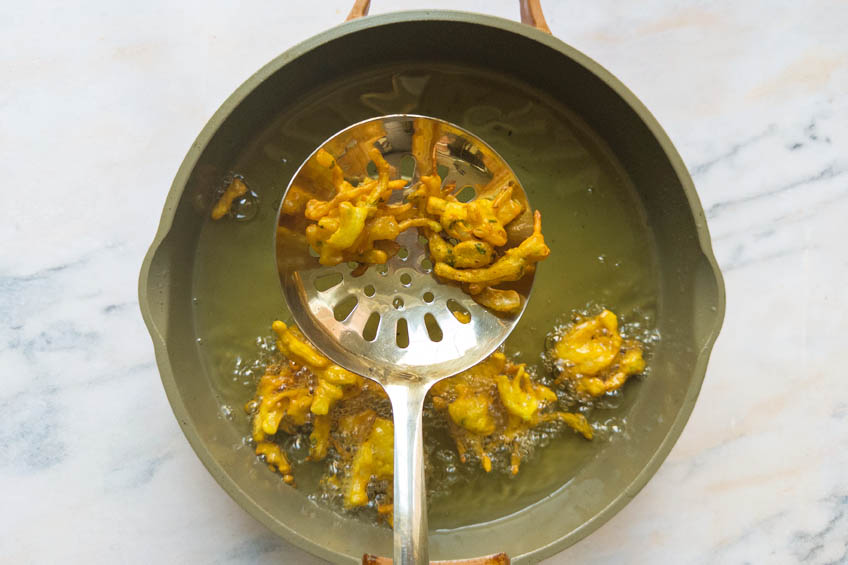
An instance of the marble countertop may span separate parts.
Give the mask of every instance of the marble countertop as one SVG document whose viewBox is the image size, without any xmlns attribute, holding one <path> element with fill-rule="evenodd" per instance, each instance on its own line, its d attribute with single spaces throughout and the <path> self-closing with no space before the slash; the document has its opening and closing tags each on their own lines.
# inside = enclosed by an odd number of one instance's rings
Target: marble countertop
<svg viewBox="0 0 848 565">
<path fill-rule="evenodd" d="M 250 74 L 285 49 L 343 20 L 352 0 L 330 0 L 299 8 L 292 2 L 148 2 L 132 4 L 91 0 L 81 3 L 14 3 L 0 20 L 0 148 L 6 180 L 0 236 L 0 411 L 0 561 L 7 563 L 320 563 L 317 559 L 275 537 L 239 507 L 219 488 L 194 454 L 175 421 L 162 388 L 136 298 L 137 271 L 156 228 L 166 192 L 187 148 L 219 104 Z M 655 477 L 627 507 L 592 535 L 545 563 L 847 563 L 848 559 L 848 395 L 844 369 L 848 267 L 848 81 L 848 2 L 646 0 L 641 2 L 545 0 L 546 15 L 554 34 L 605 65 L 636 93 L 664 126 L 693 173 L 727 285 L 727 314 L 698 403 L 684 433 Z M 518 16 L 515 0 L 374 0 L 374 13 L 403 8 L 458 8 L 510 18 Z"/>
</svg>

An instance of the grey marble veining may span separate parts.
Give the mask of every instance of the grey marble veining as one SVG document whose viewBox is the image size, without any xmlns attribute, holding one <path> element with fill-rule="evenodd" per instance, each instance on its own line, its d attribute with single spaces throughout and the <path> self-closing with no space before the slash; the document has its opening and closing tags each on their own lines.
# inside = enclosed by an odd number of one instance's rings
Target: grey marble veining
<svg viewBox="0 0 848 565">
<path fill-rule="evenodd" d="M 329 0 L 320 4 L 199 2 L 126 4 L 93 0 L 82 4 L 16 3 L 0 19 L 0 146 L 5 186 L 0 238 L 0 398 L 0 563 L 322 563 L 270 534 L 229 499 L 198 462 L 172 416 L 154 364 L 151 344 L 139 315 L 136 294 L 138 267 L 157 226 L 163 200 L 180 160 L 210 115 L 240 82 L 282 50 L 344 19 L 351 0 Z M 840 0 L 715 2 L 652 0 L 640 2 L 545 0 L 546 15 L 554 34 L 600 62 L 625 82 L 659 119 L 680 151 L 698 186 L 728 290 L 727 317 L 692 418 L 667 461 L 634 501 L 594 534 L 545 563 L 816 563 L 848 563 L 848 389 L 845 372 L 848 250 L 848 3 Z M 514 0 L 373 0 L 375 13 L 404 8 L 455 8 L 515 18 Z"/>
</svg>

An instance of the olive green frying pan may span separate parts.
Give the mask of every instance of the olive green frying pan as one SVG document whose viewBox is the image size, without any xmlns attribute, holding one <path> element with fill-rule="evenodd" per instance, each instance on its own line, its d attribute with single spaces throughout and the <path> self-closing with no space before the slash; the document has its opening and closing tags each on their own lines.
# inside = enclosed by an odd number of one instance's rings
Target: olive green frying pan
<svg viewBox="0 0 848 565">
<path fill-rule="evenodd" d="M 571 311 L 594 303 L 611 307 L 633 330 L 660 337 L 651 350 L 648 375 L 589 418 L 597 424 L 600 436 L 591 443 L 564 435 L 525 461 L 517 478 L 470 474 L 446 496 L 434 497 L 430 509 L 430 554 L 433 559 L 467 558 L 504 551 L 517 563 L 532 563 L 567 547 L 597 528 L 636 495 L 666 457 L 692 411 L 724 313 L 724 287 L 712 252 L 704 215 L 686 168 L 663 130 L 635 96 L 598 64 L 549 34 L 536 1 L 521 2 L 524 24 L 469 13 L 421 11 L 354 19 L 286 51 L 251 77 L 217 111 L 188 152 L 168 195 L 158 232 L 142 266 L 139 287 L 141 310 L 150 332 L 164 386 L 182 429 L 211 474 L 239 504 L 274 532 L 310 552 L 338 563 L 358 563 L 363 553 L 391 555 L 391 531 L 358 516 L 342 515 L 307 496 L 316 479 L 305 464 L 296 489 L 284 484 L 241 443 L 249 426 L 239 407 L 252 396 L 250 356 L 256 353 L 255 337 L 267 334 L 272 319 L 287 317 L 275 272 L 272 235 L 281 194 L 298 165 L 325 139 L 346 126 L 377 115 L 401 113 L 432 115 L 461 125 L 490 143 L 510 164 L 543 217 L 545 235 L 554 254 L 540 269 L 526 314 L 506 345 L 532 363 L 539 358 L 547 331 Z M 207 219 L 216 194 L 229 175 L 242 174 L 252 193 L 239 214 L 216 223 Z M 351 16 L 364 15 L 368 2 L 359 0 Z"/>
</svg>

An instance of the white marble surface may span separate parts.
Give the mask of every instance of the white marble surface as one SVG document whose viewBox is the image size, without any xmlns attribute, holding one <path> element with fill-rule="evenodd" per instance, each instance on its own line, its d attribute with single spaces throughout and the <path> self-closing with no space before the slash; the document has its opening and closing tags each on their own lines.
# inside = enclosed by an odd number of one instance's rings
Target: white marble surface
<svg viewBox="0 0 848 565">
<path fill-rule="evenodd" d="M 137 269 L 156 228 L 165 194 L 185 152 L 214 110 L 249 74 L 283 50 L 343 19 L 352 0 L 329 0 L 298 8 L 294 2 L 113 2 L 90 0 L 78 3 L 5 3 L 0 25 L 0 156 L 5 174 L 0 259 L 0 561 L 7 563 L 319 563 L 316 559 L 274 537 L 237 506 L 204 470 L 177 426 L 162 389 L 136 299 Z M 665 127 L 692 172 L 706 210 L 728 291 L 727 315 L 700 398 L 688 426 L 665 464 L 635 500 L 601 529 L 547 563 L 847 563 L 848 557 L 848 387 L 844 368 L 848 267 L 848 12 L 847 2 L 647 0 L 641 2 L 546 0 L 545 7 L 552 32 L 605 65 L 640 97 Z M 374 11 L 423 7 L 456 8 L 515 18 L 515 0 L 374 0 Z"/>
</svg>

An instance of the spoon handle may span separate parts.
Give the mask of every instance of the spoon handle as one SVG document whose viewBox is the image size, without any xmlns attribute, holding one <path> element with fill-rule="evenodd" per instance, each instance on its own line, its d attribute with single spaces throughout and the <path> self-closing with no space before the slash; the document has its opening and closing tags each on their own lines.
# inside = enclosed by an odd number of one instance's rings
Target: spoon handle
<svg viewBox="0 0 848 565">
<path fill-rule="evenodd" d="M 423 403 L 428 388 L 411 384 L 389 385 L 385 387 L 392 404 L 394 425 L 394 498 L 393 502 L 394 554 L 394 563 L 402 565 L 423 565 L 429 563 L 427 537 L 428 533 L 424 465 L 422 424 Z"/>
</svg>

